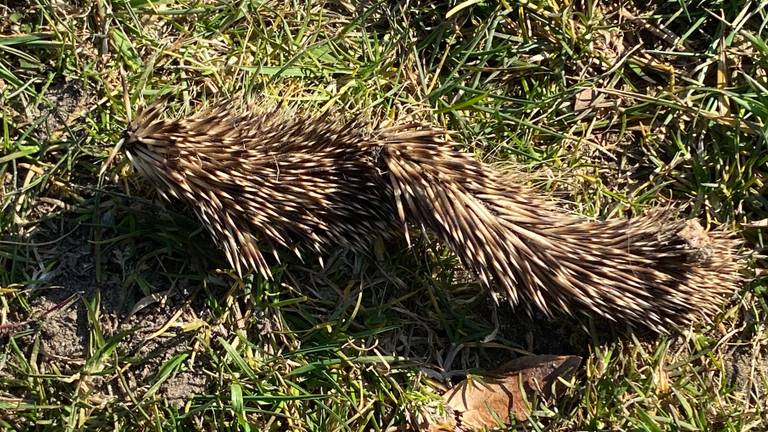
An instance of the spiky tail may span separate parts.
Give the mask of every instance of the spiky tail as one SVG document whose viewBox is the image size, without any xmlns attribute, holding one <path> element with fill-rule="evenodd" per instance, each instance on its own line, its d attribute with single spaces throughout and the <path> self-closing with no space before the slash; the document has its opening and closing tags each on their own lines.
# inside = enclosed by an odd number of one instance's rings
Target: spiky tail
<svg viewBox="0 0 768 432">
<path fill-rule="evenodd" d="M 722 233 L 707 233 L 688 222 L 653 214 L 622 221 L 593 222 L 565 213 L 510 178 L 482 164 L 466 154 L 451 150 L 439 137 L 441 132 L 433 130 L 400 129 L 383 132 L 384 158 L 400 219 L 405 225 L 414 224 L 434 233 L 488 286 L 507 297 L 512 304 L 522 301 L 529 310 L 532 303 L 549 316 L 554 307 L 568 313 L 594 313 L 615 321 L 627 321 L 661 331 L 668 327 L 687 324 L 696 318 L 709 319 L 721 309 L 727 297 L 737 289 L 740 280 L 737 241 Z"/>
</svg>

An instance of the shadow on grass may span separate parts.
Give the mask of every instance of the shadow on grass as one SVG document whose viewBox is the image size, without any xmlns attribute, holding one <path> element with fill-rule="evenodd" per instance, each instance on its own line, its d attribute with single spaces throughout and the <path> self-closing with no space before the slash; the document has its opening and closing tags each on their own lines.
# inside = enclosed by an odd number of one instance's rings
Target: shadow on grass
<svg viewBox="0 0 768 432">
<path fill-rule="evenodd" d="M 223 256 L 212 244 L 207 234 L 190 216 L 168 210 L 177 206 L 158 205 L 146 200 L 128 197 L 107 191 L 83 206 L 40 221 L 30 241 L 3 246 L 8 279 L 24 287 L 16 294 L 9 316 L 18 323 L 28 322 L 17 334 L 9 333 L 26 357 L 40 343 L 40 360 L 64 375 L 75 375 L 90 363 L 110 364 L 112 354 L 130 366 L 122 380 L 129 384 L 126 393 L 137 390 L 180 353 L 203 349 L 197 345 L 200 335 L 229 337 L 239 335 L 264 352 L 283 353 L 290 358 L 289 350 L 317 350 L 327 355 L 359 342 L 361 350 L 397 358 L 397 363 L 433 369 L 446 377 L 460 376 L 465 370 L 493 368 L 522 353 L 574 355 L 587 356 L 592 345 L 607 344 L 623 335 L 606 322 L 532 316 L 505 304 L 496 307 L 485 289 L 462 273 L 455 258 L 439 245 L 421 237 L 410 250 L 403 242 L 393 241 L 366 257 L 340 248 L 324 254 L 322 266 L 316 256 L 307 255 L 305 263 L 284 254 L 285 264 L 275 268 L 275 280 L 249 279 L 244 284 L 214 269 L 227 267 Z M 126 375 L 139 370 L 133 380 Z M 166 384 L 164 391 L 175 392 Z"/>
</svg>

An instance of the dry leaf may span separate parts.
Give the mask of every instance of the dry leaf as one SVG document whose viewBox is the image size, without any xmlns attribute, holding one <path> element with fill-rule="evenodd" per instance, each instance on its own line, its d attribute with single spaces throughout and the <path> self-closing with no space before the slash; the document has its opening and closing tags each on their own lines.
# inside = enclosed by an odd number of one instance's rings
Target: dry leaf
<svg viewBox="0 0 768 432">
<path fill-rule="evenodd" d="M 579 112 L 587 109 L 593 106 L 598 96 L 597 91 L 592 88 L 584 88 L 575 95 L 574 106 L 574 111 Z"/>
<path fill-rule="evenodd" d="M 551 391 L 558 378 L 569 379 L 582 360 L 578 356 L 569 356 L 540 355 L 522 357 L 509 362 L 483 377 L 475 376 L 469 377 L 443 395 L 447 410 L 453 416 L 443 423 L 430 425 L 429 431 L 454 430 L 478 430 L 482 428 L 493 428 L 509 423 L 511 413 L 518 422 L 528 419 L 530 412 L 529 401 L 534 394 L 547 398 L 552 396 Z"/>
</svg>

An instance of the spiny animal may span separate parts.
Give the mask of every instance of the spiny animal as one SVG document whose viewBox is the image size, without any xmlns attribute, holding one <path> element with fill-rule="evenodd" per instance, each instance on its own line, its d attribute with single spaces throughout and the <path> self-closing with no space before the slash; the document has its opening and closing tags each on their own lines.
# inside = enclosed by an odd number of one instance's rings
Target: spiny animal
<svg viewBox="0 0 768 432">
<path fill-rule="evenodd" d="M 194 210 L 240 276 L 254 270 L 270 278 L 270 266 L 262 251 L 271 251 L 279 262 L 281 248 L 300 254 L 303 247 L 319 252 L 331 244 L 364 249 L 372 237 L 386 233 L 408 235 L 411 226 L 429 231 L 445 243 L 484 284 L 514 304 L 534 305 L 549 316 L 556 309 L 572 314 L 595 314 L 616 321 L 643 325 L 658 331 L 713 317 L 740 285 L 739 241 L 722 232 L 691 232 L 692 223 L 652 213 L 627 220 L 591 221 L 565 212 L 516 180 L 454 149 L 442 130 L 413 124 L 371 130 L 359 121 L 345 123 L 277 108 L 235 108 L 238 104 L 224 102 L 182 119 L 166 118 L 162 102 L 139 111 L 124 133 L 124 150 L 134 167 L 168 199 L 180 199 Z"/>
</svg>

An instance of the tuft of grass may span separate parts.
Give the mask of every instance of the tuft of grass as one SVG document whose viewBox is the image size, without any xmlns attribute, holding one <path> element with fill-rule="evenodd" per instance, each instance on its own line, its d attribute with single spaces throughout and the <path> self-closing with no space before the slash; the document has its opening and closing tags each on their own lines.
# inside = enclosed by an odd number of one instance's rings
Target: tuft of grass
<svg viewBox="0 0 768 432">
<path fill-rule="evenodd" d="M 569 2 L 527 1 L 411 2 L 92 1 L 13 0 L 0 5 L 0 415 L 2 430 L 401 430 L 418 424 L 439 410 L 439 390 L 468 371 L 491 368 L 523 352 L 584 355 L 583 370 L 561 400 L 539 403 L 530 422 L 510 428 L 561 430 L 762 430 L 768 419 L 765 402 L 768 385 L 764 243 L 767 218 L 768 9 L 762 1 Z M 756 277 L 714 324 L 659 338 L 596 322 L 527 318 L 508 306 L 496 307 L 444 248 L 422 238 L 409 250 L 403 243 L 377 244 L 367 256 L 333 249 L 320 262 L 285 262 L 271 283 L 258 278 L 237 282 L 228 275 L 225 262 L 196 221 L 185 211 L 159 201 L 124 164 L 112 168 L 102 183 L 97 173 L 137 105 L 171 94 L 183 113 L 216 96 L 241 94 L 288 100 L 309 110 L 357 113 L 375 123 L 415 117 L 456 131 L 456 142 L 485 161 L 525 171 L 530 181 L 582 215 L 621 218 L 670 201 L 686 215 L 738 231 L 756 251 Z"/>
</svg>

